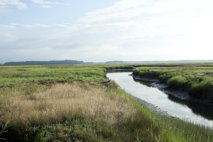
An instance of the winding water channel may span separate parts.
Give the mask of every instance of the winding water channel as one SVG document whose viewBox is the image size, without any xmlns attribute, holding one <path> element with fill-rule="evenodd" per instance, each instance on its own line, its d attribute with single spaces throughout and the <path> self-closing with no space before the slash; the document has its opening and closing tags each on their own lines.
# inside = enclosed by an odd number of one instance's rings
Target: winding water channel
<svg viewBox="0 0 213 142">
<path fill-rule="evenodd" d="M 120 72 L 118 73 L 108 73 L 107 76 L 110 80 L 114 80 L 118 85 L 128 93 L 135 97 L 140 99 L 151 105 L 155 106 L 156 111 L 163 112 L 169 115 L 189 122 L 207 127 L 213 128 L 213 122 L 212 107 L 210 108 L 206 107 L 202 108 L 202 106 L 197 104 L 188 104 L 181 101 L 179 101 L 156 88 L 149 85 L 145 83 L 133 81 L 135 80 L 130 76 L 131 72 Z"/>
</svg>

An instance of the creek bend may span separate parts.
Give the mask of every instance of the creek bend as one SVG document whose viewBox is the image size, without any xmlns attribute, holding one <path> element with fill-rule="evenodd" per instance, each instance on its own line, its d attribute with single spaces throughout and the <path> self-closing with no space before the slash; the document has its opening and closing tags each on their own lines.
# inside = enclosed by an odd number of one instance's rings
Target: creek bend
<svg viewBox="0 0 213 142">
<path fill-rule="evenodd" d="M 145 102 L 151 106 L 155 106 L 151 108 L 153 108 L 160 113 L 164 113 L 173 117 L 179 118 L 179 119 L 199 125 L 211 128 L 213 128 L 213 117 L 212 106 L 204 106 L 190 103 L 182 102 L 181 100 L 177 100 L 177 99 L 156 88 L 149 85 L 145 82 L 144 83 L 135 81 L 131 75 L 131 72 L 117 72 L 115 73 L 107 73 L 107 77 L 111 80 L 113 80 L 124 90 L 131 95 Z"/>
</svg>

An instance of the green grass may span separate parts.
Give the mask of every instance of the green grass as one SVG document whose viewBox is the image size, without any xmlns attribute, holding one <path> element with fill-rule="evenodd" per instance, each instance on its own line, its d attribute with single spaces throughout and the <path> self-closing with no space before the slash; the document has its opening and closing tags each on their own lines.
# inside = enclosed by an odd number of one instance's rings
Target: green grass
<svg viewBox="0 0 213 142">
<path fill-rule="evenodd" d="M 0 128 L 0 138 L 5 138 L 9 141 L 14 142 L 28 142 L 32 141 L 36 142 L 41 141 L 47 142 L 52 141 L 87 141 L 95 142 L 104 141 L 127 142 L 131 141 L 142 142 L 213 142 L 213 131 L 208 129 L 185 122 L 181 120 L 157 114 L 154 113 L 138 100 L 134 98 L 121 89 L 114 82 L 105 83 L 105 68 L 114 67 L 127 67 L 135 65 L 75 65 L 73 66 L 0 66 L 0 112 L 7 111 L 14 111 L 13 108 L 7 108 L 13 98 L 21 100 L 26 98 L 33 102 L 38 100 L 33 94 L 42 93 L 42 92 L 47 93 L 48 89 L 54 88 L 54 85 L 72 83 L 78 82 L 86 90 L 90 88 L 98 88 L 107 94 L 110 99 L 116 102 L 116 104 L 123 102 L 123 104 L 132 104 L 136 113 L 125 119 L 122 113 L 105 114 L 107 119 L 103 119 L 100 117 L 94 119 L 84 115 L 80 108 L 77 113 L 71 115 L 62 113 L 57 115 L 57 120 L 47 116 L 44 120 L 35 121 L 9 122 L 7 123 L 3 121 L 2 114 L 0 114 L 0 123 L 3 127 L 2 132 Z M 185 84 L 188 76 L 192 76 L 202 73 L 199 78 L 204 78 L 211 74 L 211 64 L 207 64 L 204 66 L 200 64 L 181 65 L 184 71 L 177 71 L 178 68 L 171 70 L 169 67 L 159 68 L 157 63 L 157 67 L 152 67 L 156 69 L 151 71 L 150 67 L 139 68 L 142 72 L 144 68 L 149 71 L 147 75 L 152 77 L 152 75 L 160 77 L 172 85 L 177 87 L 176 81 L 180 87 Z M 109 119 L 111 115 L 116 116 L 116 123 L 111 124 Z M 192 73 L 187 68 L 195 68 Z M 50 107 L 47 103 L 42 105 Z M 45 107 L 40 107 L 42 111 Z M 183 75 L 185 72 L 190 74 Z M 115 108 L 109 108 L 113 110 Z M 90 85 L 85 85 L 85 83 Z"/>
<path fill-rule="evenodd" d="M 134 75 L 137 75 L 142 77 L 159 79 L 159 81 L 166 84 L 172 89 L 187 91 L 192 96 L 202 100 L 213 100 L 213 75 L 212 77 L 213 72 L 213 68 L 211 67 L 190 67 L 184 66 L 186 67 L 144 67 L 138 68 L 133 71 Z"/>
<path fill-rule="evenodd" d="M 0 86 L 12 86 L 20 83 L 36 81 L 47 81 L 51 82 L 58 81 L 65 81 L 67 82 L 75 80 L 84 81 L 89 81 L 98 82 L 103 81 L 103 78 L 105 74 L 102 68 L 98 68 L 94 66 L 92 67 L 84 66 L 78 67 L 80 66 L 72 66 L 74 67 L 66 66 L 33 66 L 21 67 L 14 66 L 10 67 L 0 67 Z"/>
</svg>

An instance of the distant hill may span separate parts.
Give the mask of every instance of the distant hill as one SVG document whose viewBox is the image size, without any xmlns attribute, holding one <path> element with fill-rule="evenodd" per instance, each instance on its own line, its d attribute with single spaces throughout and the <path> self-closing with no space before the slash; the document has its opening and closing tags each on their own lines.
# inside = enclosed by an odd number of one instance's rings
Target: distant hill
<svg viewBox="0 0 213 142">
<path fill-rule="evenodd" d="M 87 62 L 75 60 L 56 60 L 52 61 L 29 61 L 13 62 L 7 62 L 3 64 L 0 64 L 1 65 L 66 65 L 83 64 L 123 64 L 132 63 L 136 64 L 143 63 L 148 63 L 146 64 L 151 63 L 213 63 L 213 60 L 176 60 L 160 61 L 115 61 L 99 62 Z"/>
<path fill-rule="evenodd" d="M 105 63 L 108 64 L 116 64 L 131 63 L 137 64 L 140 63 L 148 63 L 146 64 L 151 63 L 213 63 L 213 60 L 171 60 L 165 61 L 167 60 L 163 61 L 160 61 L 161 60 L 157 61 L 109 61 Z"/>
<path fill-rule="evenodd" d="M 126 63 L 128 62 L 122 61 L 107 61 L 109 62 L 105 62 L 105 64 L 121 64 Z"/>
<path fill-rule="evenodd" d="M 5 65 L 66 65 L 81 64 L 86 64 L 82 61 L 72 60 L 62 60 L 60 61 L 30 61 L 14 62 L 7 62 L 3 64 Z"/>
</svg>

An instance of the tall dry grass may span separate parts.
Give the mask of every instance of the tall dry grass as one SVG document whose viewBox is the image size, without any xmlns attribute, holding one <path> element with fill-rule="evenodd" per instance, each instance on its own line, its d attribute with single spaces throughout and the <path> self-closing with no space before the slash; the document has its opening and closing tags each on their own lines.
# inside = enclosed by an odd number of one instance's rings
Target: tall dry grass
<svg viewBox="0 0 213 142">
<path fill-rule="evenodd" d="M 6 102 L 1 105 L 1 113 L 0 120 L 1 122 L 20 123 L 24 124 L 29 123 L 36 123 L 40 124 L 44 123 L 55 122 L 65 119 L 71 119 L 76 116 L 81 116 L 88 119 L 101 120 L 105 120 L 107 123 L 112 124 L 119 122 L 126 119 L 133 115 L 136 111 L 133 106 L 125 97 L 107 94 L 103 88 L 98 88 L 92 85 L 87 84 L 75 83 L 70 84 L 57 84 L 53 86 L 45 91 L 34 93 L 30 95 L 20 95 L 8 97 Z"/>
</svg>

